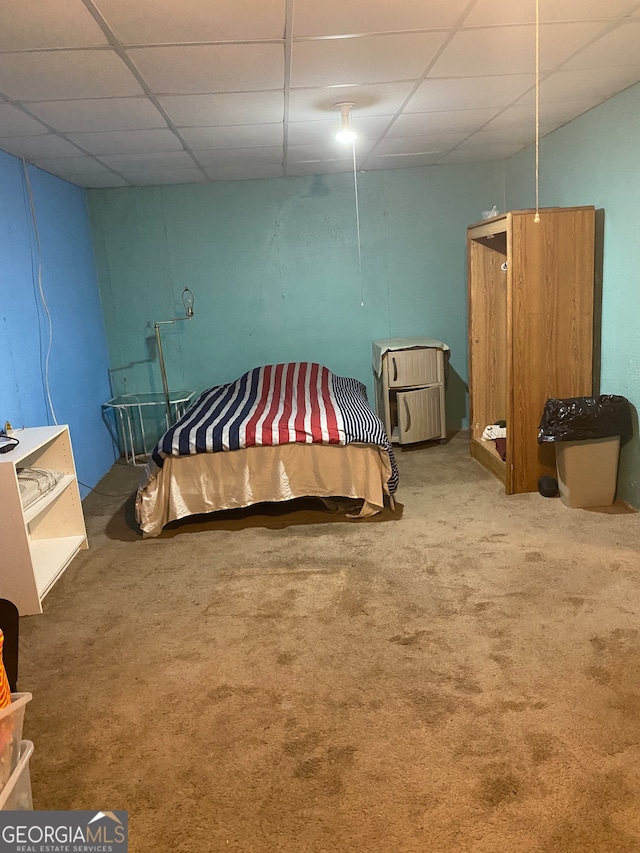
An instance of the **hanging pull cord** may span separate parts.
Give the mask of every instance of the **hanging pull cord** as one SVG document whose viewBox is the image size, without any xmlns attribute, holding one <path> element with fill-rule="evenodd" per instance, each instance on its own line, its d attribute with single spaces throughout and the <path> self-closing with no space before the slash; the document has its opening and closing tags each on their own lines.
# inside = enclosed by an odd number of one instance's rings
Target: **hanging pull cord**
<svg viewBox="0 0 640 853">
<path fill-rule="evenodd" d="M 536 67 L 535 74 L 535 197 L 536 211 L 534 219 L 536 223 L 540 222 L 539 207 L 539 0 L 536 0 L 535 47 L 535 63 Z"/>
<path fill-rule="evenodd" d="M 364 288 L 362 268 L 362 261 L 359 212 L 358 188 L 357 177 L 355 139 L 352 142 L 353 163 L 354 185 L 355 205 L 358 261 L 360 285 L 360 303 L 363 308 L 364 305 Z"/>
</svg>

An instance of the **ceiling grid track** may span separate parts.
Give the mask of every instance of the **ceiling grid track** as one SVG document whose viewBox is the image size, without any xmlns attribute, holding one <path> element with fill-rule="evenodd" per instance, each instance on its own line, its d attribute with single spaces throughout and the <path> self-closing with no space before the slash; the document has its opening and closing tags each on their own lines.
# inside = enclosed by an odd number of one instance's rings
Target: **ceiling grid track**
<svg viewBox="0 0 640 853">
<path fill-rule="evenodd" d="M 526 149 L 538 140 L 640 82 L 640 0 L 539 2 L 539 60 L 534 74 L 533 0 L 508 3 L 485 0 L 353 0 L 245 0 L 241 3 L 182 0 L 180 4 L 154 0 L 47 0 L 33 16 L 30 1 L 12 4 L 0 33 L 0 149 L 68 181 L 86 187 L 168 184 L 338 174 L 352 171 L 351 159 L 334 139 L 341 123 L 336 103 L 351 103 L 353 130 L 358 133 L 357 169 L 364 171 L 462 163 L 502 162 Z"/>
<path fill-rule="evenodd" d="M 91 0 L 82 0 L 84 5 L 102 30 L 113 49 L 131 72 L 147 96 L 162 116 L 168 127 L 174 134 L 180 142 L 184 150 L 191 158 L 195 166 L 207 180 L 208 176 L 206 172 L 197 160 L 177 128 L 145 79 L 128 55 L 126 51 L 100 12 Z"/>
<path fill-rule="evenodd" d="M 287 176 L 288 158 L 289 118 L 292 60 L 292 52 L 294 5 L 294 0 L 286 0 L 285 15 L 284 50 L 284 92 L 283 115 L 283 175 Z"/>
<path fill-rule="evenodd" d="M 477 0 L 470 0 L 457 22 L 432 59 L 428 64 L 419 80 L 417 80 L 415 84 L 400 106 L 398 110 L 381 135 L 379 142 L 386 138 L 387 133 L 397 120 L 405 108 L 424 81 L 427 79 L 429 72 L 453 38 L 455 33 L 458 32 L 471 10 L 476 4 Z M 361 169 L 365 169 L 367 160 L 372 156 L 374 156 L 377 146 L 376 144 L 361 165 Z"/>
</svg>

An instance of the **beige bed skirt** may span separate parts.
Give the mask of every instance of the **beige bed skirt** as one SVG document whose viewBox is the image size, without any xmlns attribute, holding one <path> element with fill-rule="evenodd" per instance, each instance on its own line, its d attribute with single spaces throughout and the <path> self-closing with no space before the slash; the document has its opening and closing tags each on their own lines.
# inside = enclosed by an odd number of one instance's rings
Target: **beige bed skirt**
<svg viewBox="0 0 640 853">
<path fill-rule="evenodd" d="M 136 495 L 136 518 L 145 537 L 157 536 L 165 525 L 171 521 L 197 514 L 244 507 L 263 502 L 282 501 L 312 496 L 326 498 L 341 496 L 364 500 L 360 518 L 372 515 L 384 508 L 384 498 L 388 493 L 387 483 L 392 473 L 388 453 L 374 445 L 352 444 L 346 446 L 287 444 L 288 445 L 255 447 L 225 452 L 166 458 L 160 470 L 151 460 L 145 478 Z"/>
</svg>

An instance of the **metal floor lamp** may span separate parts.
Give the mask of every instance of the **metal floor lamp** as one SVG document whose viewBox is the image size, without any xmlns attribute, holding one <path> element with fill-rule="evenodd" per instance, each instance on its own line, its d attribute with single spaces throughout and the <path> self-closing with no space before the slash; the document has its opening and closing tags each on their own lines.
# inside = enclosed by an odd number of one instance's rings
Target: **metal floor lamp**
<svg viewBox="0 0 640 853">
<path fill-rule="evenodd" d="M 167 429 L 171 426 L 173 420 L 170 401 L 170 396 L 167 379 L 163 352 L 160 331 L 160 326 L 165 325 L 174 324 L 179 321 L 192 319 L 194 315 L 193 304 L 194 306 L 194 298 L 192 293 L 188 287 L 185 287 L 182 296 L 182 300 L 185 310 L 185 316 L 171 319 L 166 321 L 159 321 L 154 324 L 157 347 L 162 379 L 167 421 Z"/>
</svg>

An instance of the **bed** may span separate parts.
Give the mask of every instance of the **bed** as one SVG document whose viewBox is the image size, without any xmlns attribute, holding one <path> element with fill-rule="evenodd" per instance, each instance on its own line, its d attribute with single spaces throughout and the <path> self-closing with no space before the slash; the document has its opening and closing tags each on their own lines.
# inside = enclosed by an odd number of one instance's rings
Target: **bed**
<svg viewBox="0 0 640 853">
<path fill-rule="evenodd" d="M 136 518 L 144 537 L 156 537 L 167 523 L 193 515 L 307 497 L 356 499 L 362 502 L 356 517 L 368 517 L 382 511 L 386 499 L 392 504 L 398 481 L 396 462 L 382 422 L 369 407 L 365 386 L 356 379 L 337 376 L 320 363 L 292 362 L 255 368 L 231 383 L 206 389 L 186 412 L 160 439 L 151 455 L 135 498 Z"/>
</svg>

